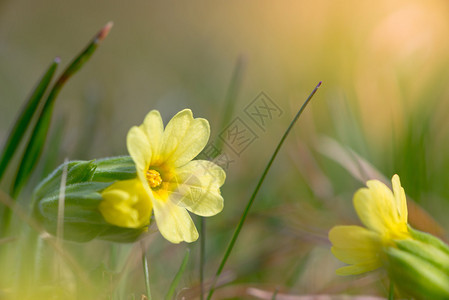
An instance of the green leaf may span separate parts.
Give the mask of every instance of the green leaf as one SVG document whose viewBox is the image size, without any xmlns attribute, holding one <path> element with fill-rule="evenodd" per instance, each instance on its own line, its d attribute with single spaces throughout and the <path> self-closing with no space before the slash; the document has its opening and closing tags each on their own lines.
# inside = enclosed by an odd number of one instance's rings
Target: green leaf
<svg viewBox="0 0 449 300">
<path fill-rule="evenodd" d="M 16 198 L 22 187 L 28 179 L 37 163 L 43 150 L 50 125 L 54 104 L 57 97 L 62 88 L 69 78 L 71 77 L 80 69 L 96 50 L 99 44 L 107 35 L 113 23 L 108 23 L 96 36 L 80 54 L 76 57 L 59 78 L 50 92 L 41 112 L 38 120 L 34 128 L 29 141 L 22 158 L 21 163 L 16 175 L 14 183 L 12 187 L 12 194 L 13 198 Z"/>
<path fill-rule="evenodd" d="M 28 127 L 33 116 L 37 109 L 42 97 L 51 81 L 61 59 L 56 58 L 49 67 L 26 102 L 16 121 L 11 130 L 2 152 L 0 160 L 0 181 L 12 157 L 15 153 Z"/>
</svg>

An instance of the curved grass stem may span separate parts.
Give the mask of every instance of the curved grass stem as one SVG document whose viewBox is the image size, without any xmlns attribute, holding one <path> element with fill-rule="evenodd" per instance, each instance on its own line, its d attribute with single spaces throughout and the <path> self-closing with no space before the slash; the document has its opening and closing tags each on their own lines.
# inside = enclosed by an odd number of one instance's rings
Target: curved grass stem
<svg viewBox="0 0 449 300">
<path fill-rule="evenodd" d="M 167 294 L 165 298 L 167 300 L 172 300 L 176 289 L 185 270 L 186 269 L 190 254 L 190 249 L 187 249 L 181 264 L 178 271 L 173 280 L 170 286 Z"/>
<path fill-rule="evenodd" d="M 394 300 L 394 286 L 393 282 L 390 282 L 389 293 L 388 300 Z"/>
<path fill-rule="evenodd" d="M 231 120 L 235 109 L 235 106 L 243 79 L 244 74 L 246 66 L 246 57 L 241 54 L 238 58 L 232 75 L 230 84 L 226 95 L 225 102 L 224 112 L 223 116 L 221 120 L 220 130 L 223 130 Z M 200 286 L 200 300 L 204 300 L 205 291 L 204 286 L 204 271 L 206 259 L 206 227 L 207 225 L 205 217 L 200 217 L 200 268 L 199 272 Z M 215 146 L 218 153 L 221 153 L 223 148 L 223 139 L 217 139 Z"/>
<path fill-rule="evenodd" d="M 238 237 L 246 219 L 254 200 L 257 195 L 272 164 L 284 142 L 286 138 L 308 104 L 318 89 L 321 85 L 320 81 L 311 93 L 301 107 L 288 127 L 281 139 L 272 155 L 259 180 L 247 204 L 238 224 L 225 253 L 214 278 L 208 295 L 207 299 L 210 300 L 215 290 L 215 286 L 218 279 L 221 274 L 226 263 Z"/>
<path fill-rule="evenodd" d="M 145 283 L 146 291 L 146 295 L 148 300 L 151 300 L 151 291 L 150 287 L 149 274 L 148 261 L 146 255 L 145 245 L 144 244 L 142 240 L 140 243 L 141 244 L 142 256 L 142 262 L 144 274 Z"/>
</svg>

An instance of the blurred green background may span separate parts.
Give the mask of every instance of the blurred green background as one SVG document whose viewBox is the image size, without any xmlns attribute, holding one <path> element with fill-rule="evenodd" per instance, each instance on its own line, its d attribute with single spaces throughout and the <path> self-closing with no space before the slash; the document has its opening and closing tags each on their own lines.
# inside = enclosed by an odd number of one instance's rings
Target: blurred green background
<svg viewBox="0 0 449 300">
<path fill-rule="evenodd" d="M 196 117 L 204 117 L 211 122 L 213 141 L 222 133 L 221 122 L 230 82 L 240 56 L 243 60 L 234 116 L 243 118 L 259 137 L 239 156 L 224 148 L 234 159 L 227 170 L 227 181 L 222 190 L 225 200 L 225 209 L 222 214 L 208 219 L 206 279 L 212 277 L 246 202 L 279 139 L 303 101 L 320 80 L 323 85 L 290 136 L 268 176 L 226 268 L 233 283 L 217 291 L 217 298 L 236 298 L 253 299 L 248 287 L 272 291 L 278 286 L 282 292 L 297 294 L 318 294 L 364 293 L 385 295 L 385 283 L 374 276 L 359 278 L 338 278 L 333 271 L 341 264 L 330 255 L 327 231 L 335 224 L 354 224 L 358 222 L 351 204 L 352 193 L 364 184 L 346 170 L 351 170 L 363 180 L 374 174 L 371 170 L 362 170 L 353 152 L 347 161 L 339 151 L 353 150 L 387 178 L 398 172 L 409 196 L 428 211 L 431 217 L 417 213 L 416 226 L 423 225 L 442 236 L 447 225 L 449 162 L 448 125 L 449 71 L 449 3 L 445 1 L 324 1 L 235 1 L 217 2 L 195 1 L 172 3 L 164 1 L 49 1 L 0 0 L 0 140 L 4 141 L 17 112 L 42 73 L 55 56 L 60 56 L 63 67 L 82 49 L 90 38 L 108 21 L 114 21 L 113 30 L 86 66 L 64 88 L 56 104 L 51 135 L 40 167 L 36 171 L 29 188 L 65 159 L 89 159 L 126 154 L 125 136 L 131 126 L 140 124 L 149 109 L 159 109 L 166 122 L 182 108 L 191 108 Z M 191 263 L 181 285 L 188 288 L 198 284 L 198 245 L 170 245 L 157 235 L 150 245 L 150 270 L 155 296 L 164 294 L 181 261 L 185 247 L 193 247 Z M 261 92 L 265 92 L 284 112 L 280 117 L 274 117 L 263 130 L 252 123 L 243 109 Z M 93 254 L 103 243 L 95 242 L 79 252 Z M 323 136 L 330 137 L 342 145 L 332 148 L 323 142 Z M 102 258 L 102 253 L 98 253 L 87 265 L 92 269 Z M 144 290 L 143 282 L 137 281 L 135 290 Z"/>
</svg>

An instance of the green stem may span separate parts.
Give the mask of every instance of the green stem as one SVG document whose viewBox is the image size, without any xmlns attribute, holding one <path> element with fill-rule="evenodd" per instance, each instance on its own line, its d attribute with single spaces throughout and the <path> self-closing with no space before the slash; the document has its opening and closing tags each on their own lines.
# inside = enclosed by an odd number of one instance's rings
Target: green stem
<svg viewBox="0 0 449 300">
<path fill-rule="evenodd" d="M 200 217 L 201 222 L 200 223 L 201 228 L 200 229 L 201 233 L 200 237 L 200 270 L 199 274 L 200 278 L 200 300 L 204 300 L 204 272 L 205 260 L 206 252 L 205 248 L 206 240 L 206 222 L 205 217 Z"/>
<path fill-rule="evenodd" d="M 190 249 L 187 249 L 182 262 L 179 269 L 172 282 L 169 288 L 169 290 L 165 298 L 167 300 L 173 299 L 173 296 L 175 292 L 176 287 L 177 287 L 182 276 L 186 268 L 189 258 L 190 253 Z"/>
<path fill-rule="evenodd" d="M 394 300 L 394 285 L 392 281 L 390 281 L 390 285 L 389 292 L 388 300 Z"/>
<path fill-rule="evenodd" d="M 246 59 L 242 54 L 237 60 L 233 73 L 231 77 L 231 81 L 226 95 L 224 112 L 223 116 L 221 120 L 220 130 L 224 129 L 230 121 L 235 109 L 236 102 L 242 81 L 244 72 L 246 65 Z M 200 269 L 199 273 L 200 279 L 200 300 L 204 300 L 204 272 L 206 257 L 206 222 L 205 217 L 200 217 L 201 234 L 200 237 Z M 221 153 L 223 146 L 223 139 L 217 139 L 215 146 L 218 153 Z M 212 157 L 213 160 L 216 157 Z"/>
<path fill-rule="evenodd" d="M 223 130 L 227 126 L 230 121 L 235 109 L 236 102 L 242 81 L 244 72 L 246 65 L 246 59 L 244 56 L 240 56 L 237 61 L 232 75 L 231 80 L 226 96 L 225 104 L 226 104 L 221 122 L 220 130 Z M 219 153 L 222 151 L 224 141 L 221 139 L 217 139 L 215 146 Z"/>
<path fill-rule="evenodd" d="M 238 224 L 225 253 L 212 283 L 210 291 L 206 300 L 210 300 L 214 292 L 216 283 L 225 265 L 239 235 L 250 209 L 267 174 L 272 164 L 284 142 L 294 125 L 299 118 L 306 107 L 321 84 L 320 81 L 303 104 L 298 112 L 288 127 L 277 146 L 273 154 L 264 170 L 262 175 L 258 182 L 256 187 L 251 196 L 247 204 Z"/>
<path fill-rule="evenodd" d="M 279 290 L 279 288 L 276 288 L 276 289 L 273 293 L 271 300 L 276 300 L 276 297 Z"/>
<path fill-rule="evenodd" d="M 142 259 L 143 268 L 145 281 L 146 291 L 147 296 L 148 300 L 151 300 L 151 292 L 150 287 L 149 274 L 148 261 L 145 252 L 145 247 L 143 241 L 141 241 Z"/>
</svg>

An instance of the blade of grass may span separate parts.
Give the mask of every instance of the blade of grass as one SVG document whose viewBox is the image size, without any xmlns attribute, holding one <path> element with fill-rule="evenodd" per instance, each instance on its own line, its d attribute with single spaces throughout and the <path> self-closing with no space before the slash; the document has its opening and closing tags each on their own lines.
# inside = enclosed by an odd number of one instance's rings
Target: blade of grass
<svg viewBox="0 0 449 300">
<path fill-rule="evenodd" d="M 308 253 L 307 255 L 298 261 L 297 264 L 294 269 L 291 276 L 290 275 L 288 279 L 286 282 L 285 286 L 289 288 L 290 289 L 294 288 L 293 287 L 299 279 L 303 272 L 308 261 L 309 257 Z"/>
<path fill-rule="evenodd" d="M 42 97 L 51 81 L 60 61 L 59 57 L 55 58 L 42 77 L 34 90 L 26 102 L 16 120 L 5 143 L 0 160 L 0 181 L 8 165 L 17 149 L 22 138 L 31 121 L 32 117 L 36 111 Z"/>
<path fill-rule="evenodd" d="M 205 217 L 200 217 L 200 234 L 201 232 L 200 239 L 200 268 L 199 272 L 200 286 L 200 300 L 204 300 L 204 270 L 206 262 L 206 221 Z"/>
<path fill-rule="evenodd" d="M 389 293 L 388 300 L 394 300 L 394 285 L 392 281 L 390 282 Z"/>
<path fill-rule="evenodd" d="M 238 95 L 243 77 L 243 75 L 246 65 L 246 59 L 242 54 L 237 60 L 231 79 L 230 83 L 225 100 L 225 111 L 222 118 L 221 123 L 220 130 L 224 129 L 230 121 L 235 109 L 235 105 Z M 206 221 L 205 217 L 200 217 L 200 286 L 200 300 L 204 300 L 204 270 L 206 258 Z M 218 142 L 215 146 L 218 153 L 221 153 L 223 146 L 223 140 L 218 138 Z"/>
<path fill-rule="evenodd" d="M 246 67 L 246 60 L 245 56 L 241 55 L 237 60 L 233 73 L 231 78 L 232 78 L 229 86 L 225 100 L 225 104 L 224 113 L 221 122 L 220 130 L 223 130 L 230 122 L 234 112 L 235 106 L 243 79 L 243 75 Z M 217 152 L 221 152 L 223 147 L 224 139 L 217 139 L 217 142 L 215 146 L 218 150 Z"/>
<path fill-rule="evenodd" d="M 148 262 L 145 252 L 145 246 L 143 242 L 143 241 L 140 242 L 142 253 L 142 262 L 144 274 L 145 283 L 146 291 L 146 295 L 148 300 L 151 300 L 151 293 L 149 277 L 149 273 Z"/>
<path fill-rule="evenodd" d="M 321 85 L 320 81 L 303 104 L 288 127 L 281 139 L 272 155 L 259 180 L 247 204 L 238 224 L 224 255 L 217 271 L 214 279 L 211 286 L 207 299 L 211 299 L 215 289 L 216 282 L 222 271 L 233 248 L 242 228 L 250 209 L 267 174 L 272 164 L 284 142 L 294 125 L 299 118 L 306 107 L 318 89 Z"/>
<path fill-rule="evenodd" d="M 27 180 L 38 161 L 43 149 L 50 124 L 54 104 L 56 99 L 62 88 L 69 78 L 73 76 L 87 61 L 95 51 L 100 43 L 108 34 L 112 26 L 112 23 L 108 23 L 95 37 L 88 45 L 73 61 L 66 69 L 54 85 L 43 107 L 38 120 L 35 126 L 25 151 L 21 160 L 21 163 L 16 175 L 11 194 L 15 198 L 16 198 L 22 187 Z"/>
<path fill-rule="evenodd" d="M 190 249 L 187 249 L 181 264 L 178 271 L 173 280 L 170 286 L 167 294 L 165 298 L 166 300 L 170 300 L 173 299 L 176 287 L 177 287 L 182 276 L 186 268 L 188 260 L 189 260 L 190 253 Z"/>
<path fill-rule="evenodd" d="M 64 218 L 65 198 L 65 194 L 67 177 L 68 167 L 68 159 L 66 158 L 64 162 L 64 165 L 61 178 L 60 190 L 59 197 L 58 206 L 57 225 L 57 229 L 56 234 L 57 242 L 62 243 L 63 238 L 64 234 Z"/>
<path fill-rule="evenodd" d="M 57 223 L 56 238 L 56 242 L 62 250 L 63 248 L 64 226 L 64 220 L 65 198 L 66 184 L 67 180 L 68 166 L 68 159 L 66 158 L 64 162 L 64 165 L 61 178 L 61 182 L 60 186 L 58 206 Z M 61 257 L 57 257 L 56 263 L 55 265 L 56 271 L 55 273 L 58 279 L 61 278 L 63 262 Z"/>
</svg>

